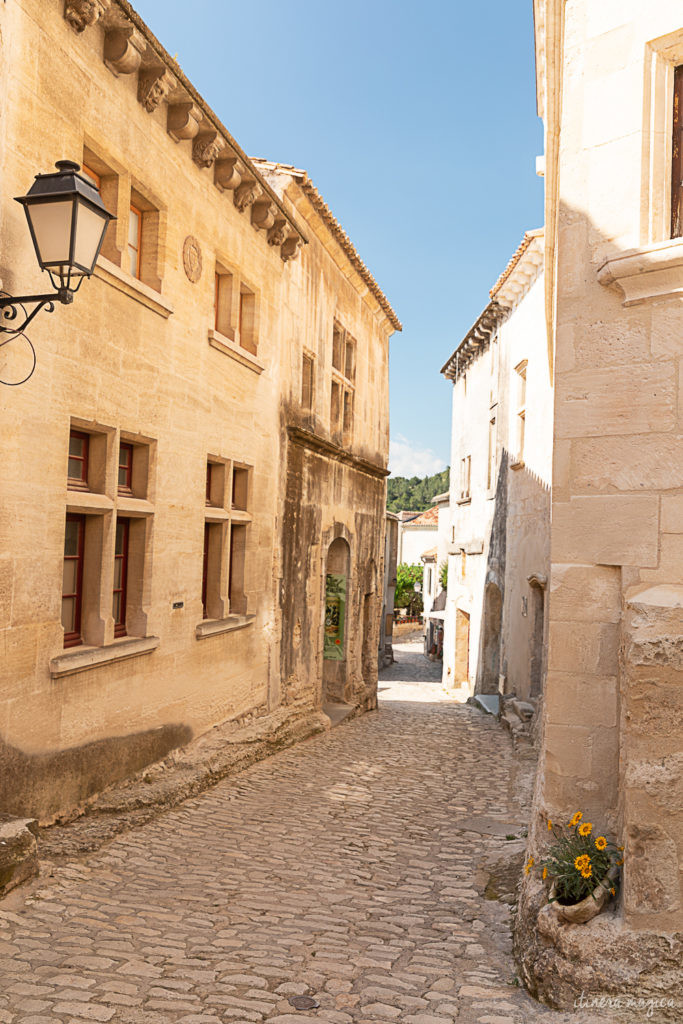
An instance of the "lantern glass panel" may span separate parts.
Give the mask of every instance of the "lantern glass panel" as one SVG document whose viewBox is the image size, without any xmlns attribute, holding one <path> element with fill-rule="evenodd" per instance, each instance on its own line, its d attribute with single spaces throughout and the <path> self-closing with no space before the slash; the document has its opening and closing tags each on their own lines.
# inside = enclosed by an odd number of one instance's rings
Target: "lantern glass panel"
<svg viewBox="0 0 683 1024">
<path fill-rule="evenodd" d="M 69 199 L 64 201 L 29 203 L 26 207 L 31 223 L 41 264 L 68 263 L 70 258 L 71 224 L 73 201 Z"/>
<path fill-rule="evenodd" d="M 74 250 L 74 263 L 89 273 L 92 271 L 104 231 L 107 225 L 108 219 L 99 212 L 79 201 L 77 214 L 75 243 Z"/>
</svg>

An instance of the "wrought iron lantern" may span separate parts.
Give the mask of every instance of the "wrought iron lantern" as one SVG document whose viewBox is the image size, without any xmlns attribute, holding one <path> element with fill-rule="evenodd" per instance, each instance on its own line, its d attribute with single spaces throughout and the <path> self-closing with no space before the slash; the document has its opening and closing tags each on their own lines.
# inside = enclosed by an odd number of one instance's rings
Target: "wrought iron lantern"
<svg viewBox="0 0 683 1024">
<path fill-rule="evenodd" d="M 79 164 L 69 160 L 59 160 L 56 172 L 37 175 L 27 195 L 15 198 L 24 208 L 39 265 L 49 276 L 55 293 L 16 297 L 0 295 L 0 308 L 4 322 L 0 322 L 0 332 L 20 334 L 43 306 L 52 312 L 55 300 L 68 305 L 84 279 L 92 275 L 109 222 L 115 218 L 106 208 L 93 181 L 79 172 Z M 34 308 L 28 315 L 24 309 L 24 322 L 17 327 L 18 307 L 33 303 Z"/>
</svg>

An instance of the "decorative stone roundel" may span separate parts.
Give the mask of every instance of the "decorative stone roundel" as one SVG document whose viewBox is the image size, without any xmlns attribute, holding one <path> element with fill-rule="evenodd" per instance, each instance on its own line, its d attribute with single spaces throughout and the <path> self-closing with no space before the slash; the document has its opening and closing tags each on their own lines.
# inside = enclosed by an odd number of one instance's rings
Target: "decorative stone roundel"
<svg viewBox="0 0 683 1024">
<path fill-rule="evenodd" d="M 197 283 L 200 279 L 202 271 L 202 253 L 200 245 L 197 239 L 193 235 L 188 235 L 184 241 L 183 250 L 183 263 L 185 272 L 188 279 L 193 283 Z"/>
</svg>

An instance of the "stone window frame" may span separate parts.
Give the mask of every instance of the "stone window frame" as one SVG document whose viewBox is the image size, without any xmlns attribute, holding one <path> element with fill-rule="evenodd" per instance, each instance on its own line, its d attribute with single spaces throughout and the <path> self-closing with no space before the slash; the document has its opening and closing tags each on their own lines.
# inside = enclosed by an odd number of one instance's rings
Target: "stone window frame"
<svg viewBox="0 0 683 1024">
<path fill-rule="evenodd" d="M 330 417 L 330 432 L 334 440 L 346 447 L 351 444 L 353 436 L 356 367 L 358 346 L 355 338 L 336 317 L 333 321 L 331 356 Z"/>
<path fill-rule="evenodd" d="M 262 373 L 265 365 L 257 358 L 261 341 L 261 292 L 241 271 L 239 267 L 222 253 L 216 250 L 214 261 L 212 308 L 213 313 L 208 332 L 208 343 L 218 351 L 233 358 L 258 374 Z M 248 312 L 249 326 L 249 337 L 245 331 L 245 312 Z M 245 310 L 245 300 L 248 295 L 251 304 L 249 310 Z"/>
<path fill-rule="evenodd" d="M 314 413 L 315 407 L 316 390 L 315 386 L 316 356 L 310 349 L 304 348 L 302 352 L 301 369 L 301 405 L 303 410 L 310 413 Z"/>
<path fill-rule="evenodd" d="M 460 495 L 456 502 L 459 504 L 465 504 L 471 502 L 471 454 L 466 454 L 460 458 Z"/>
<path fill-rule="evenodd" d="M 513 438 L 513 444 L 511 444 L 512 457 L 510 463 L 510 469 L 521 469 L 525 466 L 524 456 L 526 433 L 527 387 L 528 360 L 523 358 L 513 369 L 512 384 L 512 393 L 514 397 L 514 403 L 511 409 L 511 431 Z"/>
<path fill-rule="evenodd" d="M 243 628 L 254 622 L 255 614 L 249 613 L 246 581 L 250 550 L 250 528 L 253 520 L 252 513 L 253 466 L 218 454 L 208 453 L 203 511 L 202 588 L 202 619 L 196 626 L 195 635 L 198 640 Z"/>
<path fill-rule="evenodd" d="M 94 175 L 104 204 L 117 218 L 108 228 L 102 247 L 100 258 L 113 264 L 126 280 L 149 289 L 154 293 L 161 294 L 165 267 L 165 253 L 168 213 L 166 205 L 155 189 L 134 173 L 125 162 L 115 157 L 106 147 L 86 134 L 82 149 L 82 165 L 87 174 Z M 135 274 L 130 271 L 130 216 L 132 210 L 140 216 L 140 228 Z"/>
<path fill-rule="evenodd" d="M 676 67 L 683 65 L 683 28 L 645 44 L 644 74 L 642 187 L 640 245 L 650 245 L 674 240 L 683 243 L 683 237 L 673 238 L 671 229 L 672 213 L 672 148 L 674 117 L 674 77 Z"/>
<path fill-rule="evenodd" d="M 156 458 L 156 440 L 93 421 L 71 417 L 68 438 L 74 431 L 88 436 L 87 490 L 67 478 L 64 518 L 80 517 L 83 524 L 80 635 L 65 638 L 63 653 L 51 659 L 50 670 L 53 678 L 69 675 L 122 658 L 133 656 L 131 648 L 138 654 L 150 652 L 158 646 L 158 638 L 147 635 L 147 608 L 150 602 L 154 504 L 148 499 L 153 495 Z M 127 589 L 128 601 L 123 622 L 125 632 L 114 622 L 113 603 L 116 524 L 118 518 L 127 520 L 129 577 Z M 130 492 L 118 490 L 119 455 L 121 443 L 131 446 L 138 456 L 133 458 Z"/>
</svg>

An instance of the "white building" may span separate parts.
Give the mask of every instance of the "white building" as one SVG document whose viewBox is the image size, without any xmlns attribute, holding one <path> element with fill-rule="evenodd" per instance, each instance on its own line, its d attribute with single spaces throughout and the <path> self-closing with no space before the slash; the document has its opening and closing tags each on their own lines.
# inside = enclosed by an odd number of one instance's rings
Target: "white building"
<svg viewBox="0 0 683 1024">
<path fill-rule="evenodd" d="M 398 564 L 421 565 L 421 555 L 436 543 L 438 531 L 438 506 L 434 506 L 422 513 L 413 514 L 412 518 L 399 521 Z M 406 514 L 399 512 L 399 517 Z"/>
<path fill-rule="evenodd" d="M 543 231 L 529 231 L 490 293 L 491 300 L 441 371 L 453 384 L 452 441 L 448 558 L 448 589 L 445 615 L 444 683 L 464 699 L 474 693 L 508 692 L 527 697 L 541 692 L 544 668 L 545 594 L 549 562 L 549 526 L 553 409 L 545 322 L 543 268 Z"/>
</svg>

